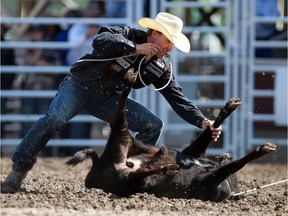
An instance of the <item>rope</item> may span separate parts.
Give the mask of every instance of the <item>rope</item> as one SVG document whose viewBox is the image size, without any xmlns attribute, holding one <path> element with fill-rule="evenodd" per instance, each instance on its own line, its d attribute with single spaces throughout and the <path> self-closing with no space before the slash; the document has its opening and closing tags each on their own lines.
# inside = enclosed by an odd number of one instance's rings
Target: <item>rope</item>
<svg viewBox="0 0 288 216">
<path fill-rule="evenodd" d="M 131 56 L 135 56 L 139 54 L 129 54 L 131 55 L 127 55 L 119 57 L 108 58 L 102 59 L 81 59 L 76 62 L 94 61 L 97 62 L 107 61 L 116 60 L 120 58 L 130 57 Z"/>
<path fill-rule="evenodd" d="M 156 90 L 154 91 L 159 91 L 167 87 L 171 81 L 173 76 L 172 62 L 171 59 L 169 59 L 170 61 L 169 60 L 170 64 L 170 68 L 171 70 L 168 82 L 163 86 L 159 88 L 153 88 L 147 85 L 143 80 L 141 75 L 141 71 L 140 68 L 142 63 L 145 58 L 145 55 L 141 60 L 138 67 L 138 74 L 139 78 L 143 85 L 149 89 Z"/>
<path fill-rule="evenodd" d="M 159 88 L 153 88 L 147 85 L 143 80 L 141 74 L 141 69 L 140 71 L 141 65 L 142 63 L 145 58 L 145 55 L 141 60 L 138 67 L 138 75 L 140 80 L 143 85 L 149 89 L 156 90 L 154 91 L 159 91 L 167 87 L 171 81 L 173 76 L 172 63 L 171 58 L 170 61 L 170 68 L 171 70 L 168 82 L 163 86 Z M 100 62 L 105 61 L 116 60 L 120 58 L 123 58 L 138 55 L 136 54 L 129 54 L 131 55 L 126 55 L 124 56 L 111 58 L 101 59 L 81 59 L 76 62 L 82 62 L 91 61 Z"/>
<path fill-rule="evenodd" d="M 251 190 L 246 190 L 246 191 L 233 194 L 231 195 L 233 196 L 235 196 L 233 197 L 241 195 L 243 194 L 255 191 L 258 189 L 262 189 L 268 187 L 278 184 L 283 183 L 288 181 L 288 179 L 284 179 L 286 180 L 283 180 L 276 182 L 261 186 L 256 187 L 258 188 L 249 189 Z"/>
</svg>

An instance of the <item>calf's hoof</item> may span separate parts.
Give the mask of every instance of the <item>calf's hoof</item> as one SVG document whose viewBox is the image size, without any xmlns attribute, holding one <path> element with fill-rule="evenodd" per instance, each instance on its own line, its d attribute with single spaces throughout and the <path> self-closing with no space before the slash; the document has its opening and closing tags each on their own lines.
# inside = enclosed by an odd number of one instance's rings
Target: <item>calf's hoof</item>
<svg viewBox="0 0 288 216">
<path fill-rule="evenodd" d="M 136 81 L 138 72 L 137 71 L 135 72 L 133 68 L 132 68 L 128 70 L 125 75 L 123 81 L 123 85 L 124 83 L 125 88 L 130 88 L 134 83 Z"/>
<path fill-rule="evenodd" d="M 241 103 L 241 102 L 240 98 L 236 97 L 231 97 L 233 98 L 230 98 L 226 105 L 227 107 L 228 108 L 232 110 L 235 110 Z"/>
<path fill-rule="evenodd" d="M 165 175 L 169 176 L 173 176 L 177 174 L 178 173 L 180 172 L 177 170 L 167 170 L 166 174 Z"/>
<path fill-rule="evenodd" d="M 167 165 L 166 165 L 162 167 L 162 173 L 165 175 L 174 175 L 179 172 L 180 171 L 178 171 L 180 167 L 178 166 L 180 165 L 174 164 L 169 164 Z"/>
<path fill-rule="evenodd" d="M 218 161 L 220 163 L 224 161 L 232 161 L 232 154 L 228 153 L 223 153 L 225 154 L 222 154 L 216 157 L 216 158 Z"/>
<path fill-rule="evenodd" d="M 257 149 L 258 151 L 259 152 L 263 154 L 264 156 L 264 154 L 268 154 L 269 153 L 277 150 L 277 146 L 275 144 L 271 143 L 267 143 L 261 146 Z"/>
<path fill-rule="evenodd" d="M 168 154 L 168 150 L 165 146 L 161 146 L 163 147 L 159 147 L 161 148 L 157 151 L 159 152 L 156 152 L 155 157 L 163 155 Z"/>
</svg>

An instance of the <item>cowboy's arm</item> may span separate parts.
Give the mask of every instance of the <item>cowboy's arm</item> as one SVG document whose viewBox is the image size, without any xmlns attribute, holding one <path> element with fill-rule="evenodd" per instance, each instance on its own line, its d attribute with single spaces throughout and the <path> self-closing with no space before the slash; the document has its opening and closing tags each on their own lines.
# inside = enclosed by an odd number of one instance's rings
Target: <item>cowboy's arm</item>
<svg viewBox="0 0 288 216">
<path fill-rule="evenodd" d="M 132 54 L 136 52 L 136 44 L 133 40 L 129 39 L 132 30 L 128 27 L 100 27 L 97 34 L 95 36 L 92 45 L 94 50 L 93 51 L 94 54 L 100 53 L 108 55 L 110 57 L 118 57 L 120 56 Z"/>
<path fill-rule="evenodd" d="M 115 57 L 132 54 L 134 53 L 144 55 L 150 57 L 157 52 L 161 48 L 157 45 L 152 43 L 138 43 L 136 45 L 136 41 L 139 34 L 139 30 L 132 29 L 126 26 L 121 27 L 101 27 L 98 32 L 95 36 L 92 45 L 94 49 L 94 52 L 109 53 L 109 56 L 113 55 Z"/>
<path fill-rule="evenodd" d="M 205 117 L 198 107 L 183 94 L 181 86 L 180 86 L 176 80 L 172 79 L 171 83 L 165 89 L 161 90 L 161 94 L 162 94 L 173 109 L 180 117 L 189 123 L 194 125 L 198 127 L 199 128 L 203 128 L 210 127 L 213 132 L 212 133 L 212 137 L 214 141 L 217 141 L 221 133 L 222 129 L 222 127 L 214 128 L 212 127 L 213 123 L 214 122 L 210 120 Z"/>
</svg>

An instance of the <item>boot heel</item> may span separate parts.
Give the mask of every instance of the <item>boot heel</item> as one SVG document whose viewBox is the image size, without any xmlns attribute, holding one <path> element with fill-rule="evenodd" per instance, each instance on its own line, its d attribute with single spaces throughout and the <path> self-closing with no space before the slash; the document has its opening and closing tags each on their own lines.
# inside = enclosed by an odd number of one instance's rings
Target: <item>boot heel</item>
<svg viewBox="0 0 288 216">
<path fill-rule="evenodd" d="M 1 193 L 16 193 L 20 188 L 24 179 L 26 178 L 28 172 L 18 172 L 13 169 L 11 171 L 6 178 L 6 180 L 2 183 L 1 184 Z"/>
</svg>

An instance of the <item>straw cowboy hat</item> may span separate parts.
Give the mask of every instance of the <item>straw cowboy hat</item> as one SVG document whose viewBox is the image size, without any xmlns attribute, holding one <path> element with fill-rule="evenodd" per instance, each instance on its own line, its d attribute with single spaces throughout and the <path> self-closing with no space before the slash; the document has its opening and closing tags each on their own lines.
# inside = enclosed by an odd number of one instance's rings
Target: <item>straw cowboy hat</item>
<svg viewBox="0 0 288 216">
<path fill-rule="evenodd" d="M 145 17 L 138 20 L 138 24 L 142 27 L 146 29 L 153 29 L 160 32 L 166 36 L 180 51 L 187 53 L 190 51 L 190 44 L 189 40 L 182 32 L 183 22 L 180 18 L 169 13 L 163 12 L 159 12 L 156 17 L 155 20 L 150 18 Z"/>
</svg>

